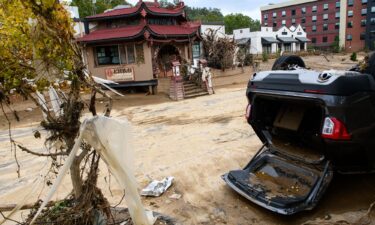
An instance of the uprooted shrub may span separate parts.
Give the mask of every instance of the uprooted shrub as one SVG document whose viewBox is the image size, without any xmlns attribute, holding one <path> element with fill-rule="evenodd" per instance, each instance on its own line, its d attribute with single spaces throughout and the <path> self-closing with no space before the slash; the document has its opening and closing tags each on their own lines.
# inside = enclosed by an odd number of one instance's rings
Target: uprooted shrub
<svg viewBox="0 0 375 225">
<path fill-rule="evenodd" d="M 236 44 L 232 38 L 224 37 L 218 37 L 217 33 L 218 30 L 209 29 L 206 33 L 205 37 L 203 39 L 203 44 L 204 56 L 208 62 L 208 66 L 213 68 L 220 69 L 224 70 L 232 67 L 233 65 L 234 57 L 236 48 Z"/>
</svg>

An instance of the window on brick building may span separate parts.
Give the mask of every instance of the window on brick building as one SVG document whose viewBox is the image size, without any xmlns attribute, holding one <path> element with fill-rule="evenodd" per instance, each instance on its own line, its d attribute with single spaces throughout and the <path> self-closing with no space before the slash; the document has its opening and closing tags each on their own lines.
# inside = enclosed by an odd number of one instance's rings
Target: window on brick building
<svg viewBox="0 0 375 225">
<path fill-rule="evenodd" d="M 286 20 L 282 20 L 282 25 L 285 26 L 286 24 Z"/>
<path fill-rule="evenodd" d="M 339 29 L 340 27 L 340 23 L 336 23 L 335 25 L 335 29 Z"/>
<path fill-rule="evenodd" d="M 336 4 L 336 8 L 340 8 L 340 2 L 338 2 L 340 1 L 336 2 L 335 6 Z"/>
<path fill-rule="evenodd" d="M 291 10 L 291 15 L 294 16 L 296 15 L 296 10 L 294 9 Z"/>
<path fill-rule="evenodd" d="M 264 23 L 264 26 L 268 26 L 268 23 Z"/>
<path fill-rule="evenodd" d="M 328 29 L 328 24 L 323 24 L 323 31 L 327 31 Z"/>
<path fill-rule="evenodd" d="M 273 18 L 276 18 L 277 16 L 277 12 L 273 12 Z"/>
<path fill-rule="evenodd" d="M 328 14 L 323 14 L 323 18 L 324 20 L 328 20 Z"/>
<path fill-rule="evenodd" d="M 348 6 L 353 6 L 354 4 L 354 0 L 348 0 Z"/>
<path fill-rule="evenodd" d="M 375 6 L 374 6 L 372 7 L 371 8 L 371 13 L 375 13 Z"/>
<path fill-rule="evenodd" d="M 369 1 L 365 0 L 360 1 L 363 3 L 361 4 L 367 4 L 367 2 Z"/>
<path fill-rule="evenodd" d="M 360 40 L 365 40 L 366 36 L 366 35 L 365 31 L 364 33 L 361 33 L 360 36 Z"/>
<path fill-rule="evenodd" d="M 294 17 L 291 21 L 294 26 L 296 23 L 296 19 Z"/>
<path fill-rule="evenodd" d="M 350 34 L 348 34 L 346 39 L 349 41 L 353 40 L 352 39 L 352 35 Z"/>
<path fill-rule="evenodd" d="M 324 43 L 328 42 L 328 36 L 327 38 L 326 36 L 322 38 L 322 42 Z"/>
<path fill-rule="evenodd" d="M 312 20 L 314 23 L 317 19 L 317 16 L 315 15 L 313 17 L 312 15 Z"/>
<path fill-rule="evenodd" d="M 312 12 L 316 12 L 317 10 L 317 6 L 312 6 Z"/>
<path fill-rule="evenodd" d="M 361 26 L 363 27 L 367 26 L 366 25 L 367 20 L 365 19 L 363 20 L 361 20 Z"/>
<path fill-rule="evenodd" d="M 303 24 L 306 23 L 306 18 L 305 17 L 301 19 L 301 23 Z"/>
<path fill-rule="evenodd" d="M 352 17 L 353 16 L 353 12 L 354 11 L 350 10 L 348 12 L 348 17 Z"/>
<path fill-rule="evenodd" d="M 273 22 L 273 27 L 277 27 L 277 22 Z"/>
<path fill-rule="evenodd" d="M 317 28 L 316 25 L 313 25 L 312 28 L 312 32 L 316 32 Z"/>
<path fill-rule="evenodd" d="M 367 8 L 363 8 L 365 9 L 361 9 L 361 15 L 366 15 L 367 13 Z"/>
<path fill-rule="evenodd" d="M 349 28 L 352 28 L 353 26 L 353 22 L 351 21 L 350 20 L 347 24 L 348 29 Z"/>
<path fill-rule="evenodd" d="M 284 9 L 282 12 L 282 16 L 285 17 L 286 15 L 286 11 Z"/>
<path fill-rule="evenodd" d="M 316 38 L 313 38 L 311 39 L 312 43 L 316 43 Z"/>
<path fill-rule="evenodd" d="M 340 18 L 340 12 L 336 12 L 335 14 L 335 18 Z"/>
<path fill-rule="evenodd" d="M 302 7 L 301 9 L 301 13 L 304 14 L 306 13 L 306 7 Z"/>
<path fill-rule="evenodd" d="M 323 6 L 324 11 L 325 10 L 328 10 L 329 6 L 328 3 L 325 3 Z"/>
<path fill-rule="evenodd" d="M 263 18 L 264 16 L 264 20 L 267 20 L 268 18 L 268 14 L 264 14 Z"/>
</svg>

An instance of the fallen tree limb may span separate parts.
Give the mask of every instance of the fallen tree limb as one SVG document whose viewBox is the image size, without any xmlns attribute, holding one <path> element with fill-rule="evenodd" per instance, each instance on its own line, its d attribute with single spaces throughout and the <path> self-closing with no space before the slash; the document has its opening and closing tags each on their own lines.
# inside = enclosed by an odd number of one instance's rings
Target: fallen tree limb
<svg viewBox="0 0 375 225">
<path fill-rule="evenodd" d="M 11 211 L 18 205 L 16 204 L 0 204 L 0 211 L 4 212 Z M 26 204 L 21 207 L 21 210 L 23 210 L 35 208 L 35 203 L 33 204 Z M 50 207 L 56 204 L 56 202 L 54 201 L 50 201 L 47 205 L 47 207 Z"/>
</svg>

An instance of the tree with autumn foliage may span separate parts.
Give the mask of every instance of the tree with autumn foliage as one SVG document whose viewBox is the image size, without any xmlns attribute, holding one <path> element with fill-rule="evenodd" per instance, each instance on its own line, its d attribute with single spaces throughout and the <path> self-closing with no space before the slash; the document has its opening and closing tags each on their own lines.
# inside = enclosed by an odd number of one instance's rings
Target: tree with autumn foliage
<svg viewBox="0 0 375 225">
<path fill-rule="evenodd" d="M 38 157 L 49 157 L 53 160 L 51 167 L 59 168 L 64 159 L 71 151 L 80 128 L 80 120 L 81 114 L 86 104 L 94 116 L 96 115 L 95 102 L 96 93 L 100 93 L 106 97 L 108 97 L 95 83 L 83 63 L 81 50 L 74 38 L 74 32 L 69 14 L 58 0 L 0 0 L 0 104 L 2 109 L 6 106 L 11 109 L 10 95 L 18 94 L 27 99 L 33 100 L 46 116 L 40 125 L 50 134 L 46 140 L 51 147 L 47 153 L 33 152 L 11 138 L 12 146 L 16 147 L 15 151 L 24 151 Z M 75 219 L 75 224 L 92 224 L 92 210 L 98 208 L 96 204 L 101 204 L 103 213 L 108 214 L 109 206 L 96 185 L 96 180 L 98 169 L 99 157 L 89 145 L 85 143 L 81 145 L 82 152 L 76 156 L 70 169 L 70 173 L 73 186 L 73 193 L 69 200 L 70 209 L 64 213 L 73 214 L 82 209 L 84 213 Z M 61 107 L 64 113 L 58 116 L 41 104 L 35 91 L 42 93 L 53 85 L 58 83 L 70 84 L 61 96 L 63 100 Z M 82 88 L 91 90 L 91 103 L 85 103 L 80 94 Z M 85 159 L 90 162 L 86 169 L 89 173 L 85 176 L 82 172 L 81 163 Z M 106 114 L 108 117 L 111 107 L 111 101 L 109 97 Z M 70 220 L 58 224 L 72 224 Z M 59 142 L 58 148 L 54 143 Z M 39 223 L 44 223 L 42 218 Z"/>
</svg>

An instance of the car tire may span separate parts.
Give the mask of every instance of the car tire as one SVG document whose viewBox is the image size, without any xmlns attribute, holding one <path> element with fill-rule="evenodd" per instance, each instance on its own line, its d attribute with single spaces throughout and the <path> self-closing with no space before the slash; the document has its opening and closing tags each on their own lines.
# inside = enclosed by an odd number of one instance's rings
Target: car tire
<svg viewBox="0 0 375 225">
<path fill-rule="evenodd" d="M 273 65 L 272 70 L 287 70 L 289 65 L 295 65 L 304 68 L 306 67 L 304 62 L 302 58 L 298 56 L 294 55 L 290 55 L 286 56 L 282 56 L 277 59 Z"/>
</svg>

